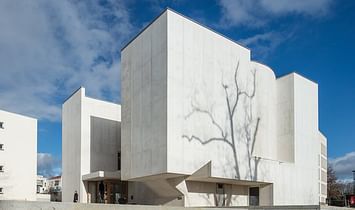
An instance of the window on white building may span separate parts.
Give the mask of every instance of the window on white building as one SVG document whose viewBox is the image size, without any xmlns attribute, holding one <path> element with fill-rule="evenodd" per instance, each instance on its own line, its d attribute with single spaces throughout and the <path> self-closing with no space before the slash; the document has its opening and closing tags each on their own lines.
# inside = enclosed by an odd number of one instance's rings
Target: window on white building
<svg viewBox="0 0 355 210">
<path fill-rule="evenodd" d="M 3 144 L 0 144 L 0 150 L 3 150 Z"/>
<path fill-rule="evenodd" d="M 2 122 L 0 122 L 0 128 L 3 129 L 5 128 L 3 127 L 4 123 Z"/>
<path fill-rule="evenodd" d="M 4 169 L 3 171 L 4 167 L 4 166 L 1 165 L 0 168 L 0 172 L 4 172 Z"/>
<path fill-rule="evenodd" d="M 0 187 L 0 194 L 3 194 L 3 189 L 4 188 Z"/>
</svg>

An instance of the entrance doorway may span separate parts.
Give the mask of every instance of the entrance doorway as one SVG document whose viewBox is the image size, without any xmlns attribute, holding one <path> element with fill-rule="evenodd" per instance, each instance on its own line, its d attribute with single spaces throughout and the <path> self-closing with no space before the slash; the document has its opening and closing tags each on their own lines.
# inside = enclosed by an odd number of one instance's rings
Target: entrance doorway
<svg viewBox="0 0 355 210">
<path fill-rule="evenodd" d="M 217 183 L 216 186 L 216 191 L 215 200 L 216 206 L 222 207 L 220 206 L 225 206 L 225 196 L 224 185 L 219 183 Z"/>
<path fill-rule="evenodd" d="M 99 181 L 88 181 L 88 202 L 91 203 L 97 203 L 118 204 L 123 204 L 127 203 L 128 193 L 128 182 L 126 181 L 112 180 L 103 180 Z"/>
<path fill-rule="evenodd" d="M 259 206 L 259 187 L 250 187 L 249 190 L 249 205 L 252 206 Z"/>
</svg>

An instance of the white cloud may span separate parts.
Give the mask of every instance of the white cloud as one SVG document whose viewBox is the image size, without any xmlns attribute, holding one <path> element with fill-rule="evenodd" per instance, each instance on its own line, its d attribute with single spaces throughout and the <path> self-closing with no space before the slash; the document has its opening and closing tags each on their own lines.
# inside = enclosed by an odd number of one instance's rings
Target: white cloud
<svg viewBox="0 0 355 210">
<path fill-rule="evenodd" d="M 260 2 L 263 8 L 268 12 L 275 15 L 283 15 L 289 13 L 296 13 L 308 15 L 313 16 L 317 16 L 324 15 L 328 12 L 331 1 L 332 0 L 296 0 L 298 1 L 290 0 L 261 0 Z"/>
<path fill-rule="evenodd" d="M 219 3 L 222 9 L 222 17 L 220 25 L 225 27 L 234 26 L 238 26 L 259 27 L 266 24 L 269 21 L 274 18 L 291 14 L 305 15 L 315 17 L 319 17 L 325 15 L 329 12 L 330 7 L 333 0 L 296 0 L 298 1 L 290 0 L 224 0 L 220 0 Z"/>
<path fill-rule="evenodd" d="M 349 153 L 348 153 L 343 156 L 332 159 L 329 159 L 329 163 L 333 168 L 338 178 L 345 180 L 348 179 L 348 180 L 352 178 L 352 171 L 355 170 L 355 152 L 351 152 Z"/>
<path fill-rule="evenodd" d="M 264 60 L 270 55 L 271 55 L 274 50 L 287 40 L 291 38 L 293 36 L 293 32 L 282 32 L 270 31 L 272 32 L 268 32 L 259 34 L 243 39 L 239 40 L 240 43 L 252 49 L 253 56 L 254 56 L 260 60 Z"/>
<path fill-rule="evenodd" d="M 74 90 L 80 86 L 85 86 L 89 95 L 103 99 L 118 101 L 120 88 L 119 67 L 119 56 L 120 48 L 135 29 L 130 23 L 129 15 L 122 1 L 108 0 L 104 3 L 100 1 L 74 1 L 64 0 L 60 1 L 50 0 L 28 1 L 6 0 L 0 2 L 0 108 L 37 117 L 56 121 L 60 119 L 60 106 L 64 99 Z"/>
<path fill-rule="evenodd" d="M 55 157 L 51 154 L 47 153 L 38 153 L 37 156 L 37 173 L 38 175 L 42 175 L 46 177 L 49 177 L 61 175 L 61 160 Z"/>
</svg>

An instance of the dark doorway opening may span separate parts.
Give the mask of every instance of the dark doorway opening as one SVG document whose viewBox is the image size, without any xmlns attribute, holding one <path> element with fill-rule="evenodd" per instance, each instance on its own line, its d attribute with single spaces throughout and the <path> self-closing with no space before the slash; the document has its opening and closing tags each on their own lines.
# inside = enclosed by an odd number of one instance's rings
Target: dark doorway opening
<svg viewBox="0 0 355 210">
<path fill-rule="evenodd" d="M 259 187 L 253 187 L 249 188 L 249 205 L 252 206 L 259 206 Z"/>
</svg>

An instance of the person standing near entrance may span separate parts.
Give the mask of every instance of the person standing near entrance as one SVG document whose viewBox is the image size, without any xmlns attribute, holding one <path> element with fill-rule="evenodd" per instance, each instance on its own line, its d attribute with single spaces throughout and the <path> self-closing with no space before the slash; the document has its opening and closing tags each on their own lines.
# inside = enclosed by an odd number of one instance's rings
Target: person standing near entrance
<svg viewBox="0 0 355 210">
<path fill-rule="evenodd" d="M 100 203 L 104 203 L 104 197 L 105 187 L 103 181 L 101 181 L 99 185 L 99 193 Z"/>
<path fill-rule="evenodd" d="M 74 194 L 73 202 L 76 203 L 78 202 L 78 194 L 76 190 Z"/>
</svg>

